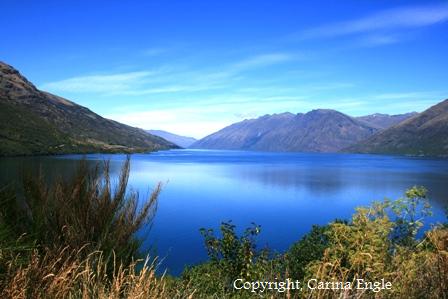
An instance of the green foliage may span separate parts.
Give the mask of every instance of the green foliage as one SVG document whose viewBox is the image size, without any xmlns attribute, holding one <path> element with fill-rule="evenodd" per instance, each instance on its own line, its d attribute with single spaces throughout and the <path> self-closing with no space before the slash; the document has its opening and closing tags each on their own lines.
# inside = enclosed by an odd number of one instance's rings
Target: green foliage
<svg viewBox="0 0 448 299">
<path fill-rule="evenodd" d="M 217 264 L 223 273 L 231 279 L 240 278 L 248 278 L 258 276 L 260 269 L 260 263 L 267 259 L 267 251 L 263 250 L 259 251 L 256 250 L 256 242 L 255 238 L 260 232 L 260 227 L 254 224 L 245 230 L 242 236 L 237 236 L 235 230 L 235 226 L 229 222 L 223 222 L 220 229 L 222 236 L 221 238 L 214 236 L 214 229 L 201 229 L 201 234 L 203 235 L 208 254 L 211 262 Z"/>
<path fill-rule="evenodd" d="M 313 225 L 311 231 L 307 234 L 299 241 L 293 244 L 289 250 L 285 254 L 289 278 L 302 280 L 305 275 L 305 267 L 311 262 L 315 260 L 320 260 L 323 256 L 324 251 L 327 247 L 329 242 L 327 234 L 328 226 L 321 226 Z"/>
<path fill-rule="evenodd" d="M 174 287 L 186 290 L 194 290 L 197 296 L 215 296 L 215 298 L 223 298 L 231 291 L 231 283 L 223 272 L 218 263 L 211 262 L 207 262 L 191 267 L 186 267 L 181 276 L 179 284 Z"/>
<path fill-rule="evenodd" d="M 405 192 L 405 197 L 399 199 L 390 203 L 390 206 L 395 215 L 394 224 L 394 228 L 391 234 L 394 244 L 406 246 L 412 246 L 416 244 L 415 238 L 418 232 L 423 225 L 424 218 L 432 214 L 430 205 L 427 196 L 427 190 L 423 187 L 414 186 Z"/>
<path fill-rule="evenodd" d="M 213 229 L 201 229 L 200 231 L 203 236 L 206 249 L 210 260 L 206 263 L 184 269 L 181 279 L 183 288 L 187 290 L 194 290 L 202 297 L 214 296 L 216 298 L 225 298 L 229 297 L 247 298 L 248 294 L 244 292 L 235 295 L 232 284 L 235 279 L 245 279 L 250 280 L 257 279 L 267 279 L 267 277 L 274 277 L 275 266 L 278 264 L 276 259 L 270 259 L 268 249 L 259 250 L 256 246 L 256 238 L 260 232 L 260 227 L 254 224 L 248 228 L 239 236 L 235 230 L 235 226 L 230 222 L 223 222 L 220 228 L 221 236 L 215 236 Z"/>
</svg>

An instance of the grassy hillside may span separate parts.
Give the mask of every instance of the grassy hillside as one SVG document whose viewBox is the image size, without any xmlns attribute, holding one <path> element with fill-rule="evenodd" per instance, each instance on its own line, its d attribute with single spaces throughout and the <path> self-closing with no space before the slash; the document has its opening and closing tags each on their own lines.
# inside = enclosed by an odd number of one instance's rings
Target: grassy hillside
<svg viewBox="0 0 448 299">
<path fill-rule="evenodd" d="M 400 154 L 438 156 L 448 156 L 448 99 L 438 104 L 431 107 L 425 111 L 406 120 L 384 131 L 377 133 L 370 138 L 352 147 L 347 148 L 346 151 L 351 151 L 363 153 Z"/>
<path fill-rule="evenodd" d="M 178 147 L 164 139 L 150 134 L 140 129 L 132 127 L 101 117 L 88 109 L 62 98 L 39 90 L 16 70 L 7 64 L 0 62 L 0 155 L 20 155 L 74 153 L 99 152 L 126 152 L 124 153 L 151 151 Z"/>
</svg>

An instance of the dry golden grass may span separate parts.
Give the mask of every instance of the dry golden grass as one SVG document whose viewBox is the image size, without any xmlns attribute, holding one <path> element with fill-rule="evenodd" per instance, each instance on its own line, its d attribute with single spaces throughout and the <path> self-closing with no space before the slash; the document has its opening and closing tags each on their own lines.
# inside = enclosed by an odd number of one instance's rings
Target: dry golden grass
<svg viewBox="0 0 448 299">
<path fill-rule="evenodd" d="M 87 258 L 79 260 L 80 252 L 69 252 L 65 247 L 55 256 L 52 250 L 41 256 L 36 250 L 32 255 L 29 263 L 23 267 L 15 268 L 14 262 L 10 263 L 6 281 L 1 285 L 0 298 L 7 298 L 116 298 L 171 298 L 177 295 L 173 292 L 167 290 L 164 276 L 156 276 L 154 262 L 150 263 L 149 259 L 132 262 L 128 267 L 118 263 L 112 263 L 114 269 L 108 269 L 110 263 L 106 263 L 101 252 L 92 252 Z"/>
<path fill-rule="evenodd" d="M 323 258 L 308 265 L 308 271 L 307 279 L 315 278 L 320 281 L 337 282 L 351 282 L 352 286 L 356 286 L 356 279 L 363 279 L 369 281 L 379 281 L 383 279 L 392 283 L 392 289 L 378 292 L 354 288 L 333 290 L 327 289 L 305 290 L 305 298 L 435 298 L 448 298 L 448 228 L 441 226 L 436 227 L 426 233 L 424 238 L 412 246 L 392 246 L 389 234 L 394 224 L 384 211 L 385 205 L 378 204 L 371 207 L 358 209 L 350 225 L 342 223 L 334 223 L 330 225 L 329 235 L 330 239 L 330 245 L 325 251 Z"/>
</svg>

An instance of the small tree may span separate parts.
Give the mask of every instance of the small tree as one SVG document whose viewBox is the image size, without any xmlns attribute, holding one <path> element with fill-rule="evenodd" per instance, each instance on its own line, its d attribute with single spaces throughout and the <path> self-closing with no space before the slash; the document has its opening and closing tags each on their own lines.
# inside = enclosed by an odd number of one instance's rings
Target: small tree
<svg viewBox="0 0 448 299">
<path fill-rule="evenodd" d="M 427 196 L 427 190 L 423 187 L 414 186 L 405 192 L 405 197 L 401 198 L 390 203 L 392 211 L 395 215 L 394 223 L 394 227 L 391 233 L 392 240 L 395 245 L 408 246 L 412 246 L 416 244 L 416 237 L 420 229 L 423 225 L 424 218 L 432 214 L 430 205 Z"/>
</svg>

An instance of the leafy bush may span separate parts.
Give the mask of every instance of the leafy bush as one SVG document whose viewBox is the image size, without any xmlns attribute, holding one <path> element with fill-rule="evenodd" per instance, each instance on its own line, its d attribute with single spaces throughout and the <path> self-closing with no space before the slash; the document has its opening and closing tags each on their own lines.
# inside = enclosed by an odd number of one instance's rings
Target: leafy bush
<svg viewBox="0 0 448 299">
<path fill-rule="evenodd" d="M 394 227 L 391 233 L 392 242 L 397 245 L 408 246 L 414 246 L 417 242 L 416 237 L 420 229 L 423 225 L 424 218 L 432 214 L 430 205 L 427 196 L 427 190 L 423 187 L 413 187 L 405 192 L 405 197 L 399 199 L 391 202 L 387 201 L 395 216 L 394 223 Z"/>
<path fill-rule="evenodd" d="M 204 237 L 205 241 L 205 245 L 211 262 L 217 264 L 224 274 L 232 279 L 241 278 L 249 278 L 257 275 L 260 270 L 258 266 L 267 258 L 267 251 L 257 251 L 255 238 L 260 232 L 260 227 L 254 224 L 253 226 L 246 229 L 241 237 L 238 237 L 235 232 L 235 226 L 229 222 L 223 222 L 220 229 L 222 237 L 215 237 L 213 229 L 201 229 L 201 233 Z"/>
<path fill-rule="evenodd" d="M 324 251 L 327 247 L 329 243 L 328 237 L 326 233 L 328 229 L 328 226 L 321 226 L 313 225 L 311 231 L 307 234 L 299 241 L 293 244 L 290 249 L 286 252 L 285 256 L 289 277 L 295 280 L 295 279 L 302 280 L 305 275 L 305 267 L 311 262 L 315 260 L 319 260 L 323 257 Z"/>
<path fill-rule="evenodd" d="M 261 278 L 265 278 L 272 272 L 274 260 L 269 259 L 269 253 L 267 249 L 258 250 L 256 244 L 256 236 L 261 232 L 260 227 L 254 224 L 245 230 L 240 237 L 235 231 L 235 226 L 230 222 L 223 222 L 220 227 L 221 237 L 215 235 L 213 229 L 201 229 L 200 231 L 203 236 L 209 259 L 207 263 L 188 268 L 183 272 L 182 277 L 185 287 L 196 290 L 199 294 L 213 295 L 221 298 L 233 292 L 233 281 L 240 278 L 250 280 Z"/>
</svg>

